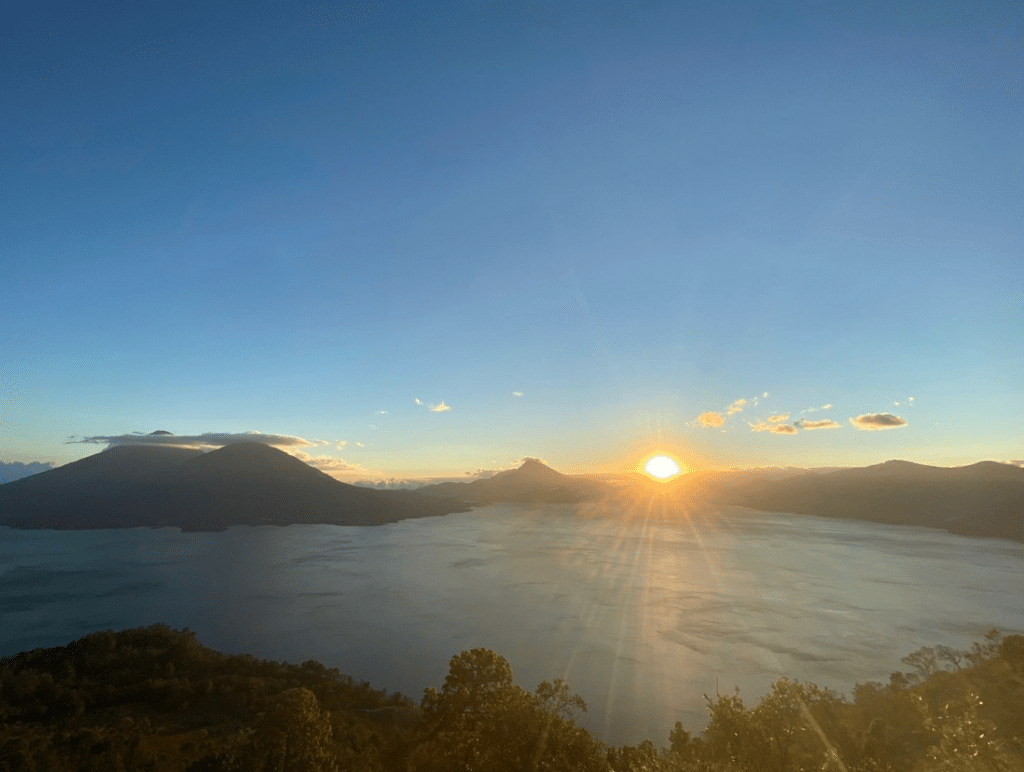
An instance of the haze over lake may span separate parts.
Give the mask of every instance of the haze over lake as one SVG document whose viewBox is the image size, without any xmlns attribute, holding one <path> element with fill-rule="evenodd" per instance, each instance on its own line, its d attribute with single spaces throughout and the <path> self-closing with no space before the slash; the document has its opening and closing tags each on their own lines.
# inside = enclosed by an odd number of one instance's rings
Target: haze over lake
<svg viewBox="0 0 1024 772">
<path fill-rule="evenodd" d="M 294 662 L 315 659 L 370 684 L 419 699 L 425 686 L 442 684 L 451 655 L 481 645 L 508 657 L 517 682 L 531 691 L 541 680 L 563 677 L 590 706 L 581 723 L 613 745 L 649 739 L 663 746 L 677 718 L 691 731 L 705 725 L 703 693 L 729 692 L 737 685 L 749 706 L 782 674 L 846 692 L 858 681 L 886 680 L 904 655 L 923 645 L 967 646 L 995 625 L 1006 633 L 1024 632 L 1024 545 L 1001 540 L 965 538 L 934 530 L 733 509 L 692 521 L 603 512 L 592 506 L 492 505 L 467 513 L 403 521 L 375 528 L 308 525 L 233 528 L 221 533 L 182 533 L 175 528 L 78 531 L 21 531 L 0 527 L 0 655 L 66 643 L 92 630 L 162 623 L 195 629 L 199 642 L 223 651 Z"/>
</svg>

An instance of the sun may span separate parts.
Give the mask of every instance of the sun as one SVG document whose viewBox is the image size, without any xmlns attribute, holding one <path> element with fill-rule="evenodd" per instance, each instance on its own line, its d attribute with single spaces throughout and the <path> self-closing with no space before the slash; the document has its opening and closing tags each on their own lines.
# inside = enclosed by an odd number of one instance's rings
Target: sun
<svg viewBox="0 0 1024 772">
<path fill-rule="evenodd" d="M 648 460 L 644 466 L 644 471 L 649 475 L 655 478 L 663 480 L 679 475 L 682 471 L 678 463 L 673 459 L 667 456 L 661 455 L 657 455 Z"/>
</svg>

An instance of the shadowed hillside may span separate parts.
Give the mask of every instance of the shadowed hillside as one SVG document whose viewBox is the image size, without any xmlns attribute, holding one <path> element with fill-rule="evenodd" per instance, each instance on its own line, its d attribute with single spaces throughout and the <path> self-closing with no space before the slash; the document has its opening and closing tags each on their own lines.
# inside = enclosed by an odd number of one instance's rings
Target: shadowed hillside
<svg viewBox="0 0 1024 772">
<path fill-rule="evenodd" d="M 1008 464 L 981 462 L 969 466 L 949 468 L 935 467 L 903 461 L 890 461 L 877 465 L 825 473 L 807 473 L 770 481 L 722 482 L 711 486 L 709 497 L 711 501 L 763 510 L 862 520 L 890 524 L 938 528 L 962 535 L 1006 538 L 1024 542 L 1024 469 Z"/>
<path fill-rule="evenodd" d="M 452 770 L 582 772 L 818 772 L 825 770 L 868 772 L 1016 772 L 1024 767 L 1024 742 L 1019 719 L 1024 709 L 1024 637 L 993 632 L 967 650 L 927 646 L 901 659 L 912 672 L 894 672 L 888 683 L 858 683 L 850 700 L 824 687 L 782 678 L 754 705 L 747 707 L 738 693 L 706 698 L 709 721 L 704 731 L 692 736 L 677 721 L 665 747 L 646 740 L 635 746 L 609 747 L 574 722 L 587 705 L 560 679 L 544 681 L 531 693 L 515 683 L 509 662 L 494 651 L 478 647 L 453 656 L 443 686 L 425 689 L 419 704 L 397 693 L 389 695 L 311 660 L 298 665 L 216 652 L 197 642 L 193 632 L 154 627 L 94 632 L 64 646 L 25 652 L 0 660 L 0 770 L 15 772 L 213 772 L 285 771 L 290 772 L 448 772 Z"/>
<path fill-rule="evenodd" d="M 345 484 L 282 451 L 261 443 L 236 443 L 208 453 L 171 447 L 123 445 L 115 447 L 65 466 L 0 486 L 0 526 L 69 529 L 176 526 L 189 531 L 217 531 L 235 525 L 286 525 L 296 523 L 318 523 L 342 525 L 374 525 L 403 519 L 467 511 L 464 504 L 448 499 L 422 496 L 412 491 L 376 491 Z"/>
</svg>

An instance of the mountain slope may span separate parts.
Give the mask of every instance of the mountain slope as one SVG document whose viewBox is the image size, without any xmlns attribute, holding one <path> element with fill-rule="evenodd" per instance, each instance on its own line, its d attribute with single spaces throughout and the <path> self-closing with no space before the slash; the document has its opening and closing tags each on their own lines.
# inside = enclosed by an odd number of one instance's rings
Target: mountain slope
<svg viewBox="0 0 1024 772">
<path fill-rule="evenodd" d="M 75 529 L 149 526 L 214 531 L 237 525 L 284 525 L 294 523 L 321 523 L 343 525 L 372 525 L 413 517 L 433 516 L 467 509 L 461 502 L 417 495 L 413 492 L 376 491 L 342 483 L 282 451 L 260 443 L 236 443 L 208 453 L 169 447 L 119 446 L 56 469 L 0 486 L 0 524 L 14 527 Z"/>
<path fill-rule="evenodd" d="M 528 459 L 518 468 L 497 473 L 489 478 L 465 482 L 448 482 L 421 487 L 415 491 L 430 496 L 447 496 L 464 501 L 480 504 L 503 502 L 518 503 L 570 503 L 604 498 L 614 492 L 614 487 L 605 483 L 585 478 L 565 475 L 552 469 L 536 459 Z"/>
<path fill-rule="evenodd" d="M 997 537 L 1024 541 L 1024 469 L 995 462 L 982 462 L 965 467 L 941 468 L 901 461 L 889 461 L 881 464 L 820 474 L 805 474 L 774 481 L 722 486 L 713 496 L 718 503 L 739 505 L 764 510 L 863 520 L 892 524 L 934 527 L 965 535 Z"/>
</svg>

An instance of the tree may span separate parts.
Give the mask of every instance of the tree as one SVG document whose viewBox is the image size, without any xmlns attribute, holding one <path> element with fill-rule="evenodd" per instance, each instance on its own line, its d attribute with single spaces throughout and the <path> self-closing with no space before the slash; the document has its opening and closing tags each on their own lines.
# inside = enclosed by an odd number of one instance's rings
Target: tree
<svg viewBox="0 0 1024 772">
<path fill-rule="evenodd" d="M 603 760 L 604 746 L 572 721 L 575 711 L 587 709 L 582 699 L 570 693 L 567 685 L 560 679 L 540 684 L 533 695 L 515 684 L 508 661 L 491 650 L 479 648 L 464 652 L 452 658 L 448 675 L 440 691 L 430 688 L 425 691 L 421 706 L 423 717 L 420 736 L 409 756 L 409 768 L 421 772 L 429 770 L 472 770 L 479 772 L 588 769 L 599 770 L 607 768 Z"/>
</svg>

